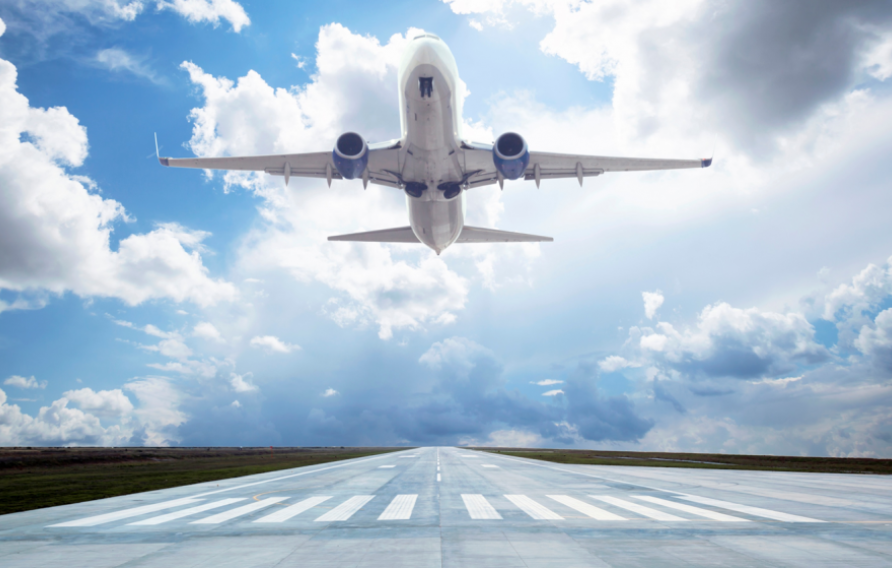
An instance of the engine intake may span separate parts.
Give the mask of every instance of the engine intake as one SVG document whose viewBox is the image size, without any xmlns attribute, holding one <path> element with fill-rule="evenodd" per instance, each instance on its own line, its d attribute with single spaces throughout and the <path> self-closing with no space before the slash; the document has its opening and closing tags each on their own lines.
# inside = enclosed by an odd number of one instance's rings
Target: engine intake
<svg viewBox="0 0 892 568">
<path fill-rule="evenodd" d="M 502 134 L 497 140 L 493 148 L 493 158 L 494 164 L 499 173 L 506 179 L 515 180 L 522 177 L 530 161 L 530 156 L 526 142 L 520 135 L 512 132 Z"/>
<path fill-rule="evenodd" d="M 337 140 L 332 155 L 332 159 L 337 170 L 344 179 L 354 179 L 362 177 L 363 173 L 367 166 L 369 153 L 368 146 L 363 138 L 359 134 L 352 132 L 343 133 Z"/>
</svg>

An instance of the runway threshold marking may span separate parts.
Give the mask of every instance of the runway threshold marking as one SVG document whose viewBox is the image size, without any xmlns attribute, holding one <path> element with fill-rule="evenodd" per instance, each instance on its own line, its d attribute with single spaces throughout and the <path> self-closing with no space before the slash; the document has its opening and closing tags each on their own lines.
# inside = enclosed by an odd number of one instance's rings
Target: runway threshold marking
<svg viewBox="0 0 892 568">
<path fill-rule="evenodd" d="M 284 508 L 254 521 L 256 523 L 277 523 L 285 521 L 306 511 L 322 503 L 331 498 L 331 496 L 315 496 Z"/>
<path fill-rule="evenodd" d="M 205 504 L 190 508 L 170 513 L 131 523 L 128 525 L 156 525 L 181 518 L 232 504 L 238 502 L 243 501 L 247 498 L 231 498 Z"/>
<path fill-rule="evenodd" d="M 203 500 L 193 497 L 189 497 L 122 510 L 65 522 L 52 525 L 48 527 L 79 527 L 94 526 L 105 523 L 124 519 L 155 512 L 170 508 L 193 504 Z"/>
<path fill-rule="evenodd" d="M 487 468 L 499 468 L 499 466 L 491 464 L 483 464 L 482 467 Z"/>
<path fill-rule="evenodd" d="M 796 522 L 821 523 L 825 521 L 810 518 L 771 510 L 703 497 L 693 495 L 683 494 L 679 498 L 703 504 L 735 511 L 748 514 L 785 522 Z"/>
<path fill-rule="evenodd" d="M 463 501 L 471 519 L 490 520 L 503 519 L 499 514 L 486 499 L 483 495 L 477 494 L 462 494 Z"/>
<path fill-rule="evenodd" d="M 378 520 L 409 520 L 415 505 L 418 494 L 406 494 L 404 495 L 397 495 L 378 518 Z"/>
<path fill-rule="evenodd" d="M 201 519 L 192 522 L 189 524 L 218 524 L 256 511 L 278 503 L 289 498 L 288 496 L 279 496 L 266 499 Z"/>
<path fill-rule="evenodd" d="M 649 518 L 662 521 L 687 521 L 689 520 L 677 516 L 617 498 L 610 496 L 601 496 L 589 495 L 593 498 L 604 502 L 636 513 Z"/>
<path fill-rule="evenodd" d="M 348 520 L 351 516 L 362 508 L 366 504 L 374 498 L 374 495 L 358 495 L 351 498 L 330 511 L 315 519 L 315 522 L 342 521 Z"/>
<path fill-rule="evenodd" d="M 625 518 L 605 510 L 569 496 L 563 495 L 548 495 L 548 497 L 566 506 L 597 520 L 612 521 L 625 521 Z"/>
<path fill-rule="evenodd" d="M 506 495 L 504 496 L 534 519 L 539 520 L 563 520 L 563 517 L 554 512 L 530 498 L 524 495 Z"/>
<path fill-rule="evenodd" d="M 699 516 L 721 522 L 751 522 L 750 520 L 732 516 L 704 509 L 651 496 L 633 496 L 633 498 L 670 508 L 686 512 L 690 514 Z"/>
<path fill-rule="evenodd" d="M 378 468 L 385 469 L 393 468 L 396 466 L 394 465 L 382 465 Z"/>
</svg>

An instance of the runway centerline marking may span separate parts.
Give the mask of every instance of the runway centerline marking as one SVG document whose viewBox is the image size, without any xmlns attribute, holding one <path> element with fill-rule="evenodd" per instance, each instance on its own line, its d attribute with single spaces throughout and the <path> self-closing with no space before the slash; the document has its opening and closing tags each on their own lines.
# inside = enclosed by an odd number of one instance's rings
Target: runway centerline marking
<svg viewBox="0 0 892 568">
<path fill-rule="evenodd" d="M 51 525 L 48 527 L 76 527 L 95 526 L 101 524 L 159 511 L 170 508 L 193 504 L 203 500 L 193 497 L 188 497 L 175 500 L 136 507 L 98 515 Z"/>
<path fill-rule="evenodd" d="M 190 524 L 218 524 L 256 511 L 280 502 L 289 498 L 288 496 L 279 496 L 266 499 L 227 511 L 191 522 Z"/>
<path fill-rule="evenodd" d="M 156 525 L 202 512 L 228 505 L 245 500 L 247 498 L 231 498 L 205 504 L 190 508 L 154 517 L 140 521 L 129 523 L 131 525 Z"/>
<path fill-rule="evenodd" d="M 382 465 L 378 467 L 382 469 L 394 468 L 396 466 L 394 465 Z"/>
<path fill-rule="evenodd" d="M 564 520 L 561 516 L 528 497 L 524 495 L 506 495 L 504 496 L 534 519 L 539 520 Z"/>
<path fill-rule="evenodd" d="M 483 495 L 477 494 L 462 494 L 463 501 L 471 519 L 490 520 L 503 519 L 500 515 L 490 504 Z"/>
<path fill-rule="evenodd" d="M 577 499 L 564 495 L 548 495 L 548 497 L 587 516 L 597 520 L 616 521 L 625 521 L 625 518 Z"/>
<path fill-rule="evenodd" d="M 331 498 L 331 496 L 315 496 L 304 500 L 268 515 L 254 521 L 256 523 L 277 523 L 285 521 L 306 511 L 318 505 Z"/>
<path fill-rule="evenodd" d="M 418 496 L 417 494 L 397 495 L 378 518 L 378 520 L 409 520 L 415 505 L 416 500 Z"/>
<path fill-rule="evenodd" d="M 750 520 L 732 516 L 692 506 L 650 496 L 633 496 L 633 498 L 646 501 L 652 503 L 666 507 L 686 512 L 695 515 L 721 522 L 751 522 Z"/>
<path fill-rule="evenodd" d="M 825 521 L 810 518 L 751 506 L 743 505 L 699 496 L 684 494 L 680 494 L 682 499 L 726 509 L 785 522 L 796 522 L 821 523 Z"/>
<path fill-rule="evenodd" d="M 604 502 L 636 513 L 656 520 L 667 521 L 687 521 L 689 520 L 677 516 L 647 507 L 610 496 L 603 496 L 589 495 L 593 498 Z"/>
<path fill-rule="evenodd" d="M 499 466 L 492 464 L 482 464 L 482 467 L 487 468 L 499 468 Z"/>
<path fill-rule="evenodd" d="M 349 499 L 337 507 L 317 518 L 314 522 L 343 521 L 348 520 L 351 516 L 362 508 L 366 504 L 374 498 L 374 495 L 357 495 Z"/>
</svg>

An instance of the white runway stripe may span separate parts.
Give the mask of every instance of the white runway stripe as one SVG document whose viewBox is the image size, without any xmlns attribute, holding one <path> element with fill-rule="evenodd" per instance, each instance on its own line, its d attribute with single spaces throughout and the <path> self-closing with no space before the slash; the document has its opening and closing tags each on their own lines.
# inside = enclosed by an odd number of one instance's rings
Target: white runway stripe
<svg viewBox="0 0 892 568">
<path fill-rule="evenodd" d="M 304 512 L 317 505 L 331 498 L 330 496 L 316 496 L 304 500 L 292 505 L 279 510 L 271 514 L 254 521 L 256 523 L 277 523 L 285 521 Z"/>
<path fill-rule="evenodd" d="M 462 498 L 471 519 L 493 520 L 502 518 L 499 514 L 482 495 L 476 494 L 463 494 Z"/>
<path fill-rule="evenodd" d="M 197 503 L 197 502 L 203 500 L 190 497 L 148 505 L 118 511 L 84 518 L 52 525 L 49 527 L 77 527 L 92 526 L 151 513 L 170 508 Z"/>
<path fill-rule="evenodd" d="M 382 514 L 378 518 L 378 520 L 409 520 L 411 516 L 417 498 L 417 494 L 409 495 L 397 495 L 391 502 Z"/>
<path fill-rule="evenodd" d="M 606 520 L 625 521 L 626 519 L 613 513 L 607 511 L 571 497 L 564 495 L 548 495 L 548 497 L 566 506 L 597 520 Z"/>
<path fill-rule="evenodd" d="M 459 457 L 466 458 L 476 458 L 479 456 L 471 455 L 463 455 Z"/>
<path fill-rule="evenodd" d="M 636 513 L 656 520 L 667 521 L 688 521 L 680 517 L 637 504 L 609 496 L 599 496 L 591 495 L 590 497 Z"/>
<path fill-rule="evenodd" d="M 706 505 L 709 505 L 752 515 L 768 518 L 785 522 L 799 522 L 820 523 L 824 521 L 814 519 L 751 506 L 743 505 L 709 498 L 690 495 L 681 495 L 680 498 Z"/>
<path fill-rule="evenodd" d="M 201 519 L 192 522 L 189 524 L 218 524 L 253 512 L 275 504 L 289 498 L 286 496 L 277 496 L 259 501 L 240 507 Z"/>
<path fill-rule="evenodd" d="M 378 467 L 384 469 L 390 468 L 394 468 L 396 466 L 392 465 L 382 465 Z"/>
<path fill-rule="evenodd" d="M 497 465 L 489 464 L 483 464 L 482 467 L 487 468 L 498 468 L 498 466 Z"/>
<path fill-rule="evenodd" d="M 351 498 L 315 520 L 315 522 L 340 521 L 345 521 L 375 497 L 372 495 L 359 495 Z"/>
<path fill-rule="evenodd" d="M 561 520 L 564 518 L 543 506 L 532 499 L 524 495 L 506 495 L 504 496 L 534 519 L 539 520 Z"/>
<path fill-rule="evenodd" d="M 670 508 L 682 511 L 699 516 L 722 522 L 750 522 L 749 520 L 724 514 L 659 498 L 650 496 L 633 496 L 634 498 Z"/>
<path fill-rule="evenodd" d="M 131 525 L 157 525 L 166 522 L 228 505 L 245 500 L 245 498 L 231 498 L 205 504 L 190 508 L 150 518 L 145 520 L 129 523 Z"/>
</svg>

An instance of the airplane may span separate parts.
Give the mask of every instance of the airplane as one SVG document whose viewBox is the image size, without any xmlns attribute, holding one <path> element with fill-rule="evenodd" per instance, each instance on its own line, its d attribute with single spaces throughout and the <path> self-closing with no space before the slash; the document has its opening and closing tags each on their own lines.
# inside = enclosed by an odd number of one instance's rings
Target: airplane
<svg viewBox="0 0 892 568">
<path fill-rule="evenodd" d="M 346 132 L 338 137 L 331 152 L 237 157 L 174 158 L 160 157 L 156 140 L 156 155 L 163 166 L 220 170 L 262 171 L 275 176 L 283 176 L 286 186 L 292 177 L 325 179 L 330 187 L 333 180 L 361 180 L 364 188 L 370 183 L 396 188 L 405 192 L 410 226 L 328 237 L 329 241 L 404 243 L 423 243 L 439 254 L 454 243 L 523 242 L 552 242 L 548 237 L 464 225 L 464 191 L 497 183 L 503 190 L 505 180 L 534 180 L 538 188 L 542 180 L 576 177 L 581 187 L 584 178 L 598 176 L 608 172 L 704 168 L 711 166 L 712 158 L 691 160 L 610 157 L 530 151 L 524 138 L 516 132 L 504 132 L 491 144 L 468 141 L 461 136 L 462 113 L 457 64 L 446 43 L 433 33 L 423 33 L 414 37 L 405 50 L 400 64 L 398 78 L 401 138 L 377 143 L 369 143 L 357 132 Z"/>
</svg>

